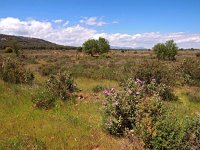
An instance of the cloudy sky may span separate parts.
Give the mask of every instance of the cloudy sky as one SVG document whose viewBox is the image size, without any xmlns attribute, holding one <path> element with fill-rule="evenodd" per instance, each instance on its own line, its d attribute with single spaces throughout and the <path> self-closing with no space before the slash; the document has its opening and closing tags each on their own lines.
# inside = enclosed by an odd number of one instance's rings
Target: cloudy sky
<svg viewBox="0 0 200 150">
<path fill-rule="evenodd" d="M 1 7 L 0 10 L 0 34 L 5 34 L 26 36 L 40 38 L 59 44 L 75 46 L 80 46 L 86 39 L 93 38 L 103 37 L 107 38 L 112 46 L 131 47 L 140 47 L 151 48 L 156 43 L 161 42 L 165 42 L 166 40 L 173 39 L 177 42 L 178 46 L 184 48 L 200 48 L 200 0 L 71 0 L 0 0 Z"/>
</svg>

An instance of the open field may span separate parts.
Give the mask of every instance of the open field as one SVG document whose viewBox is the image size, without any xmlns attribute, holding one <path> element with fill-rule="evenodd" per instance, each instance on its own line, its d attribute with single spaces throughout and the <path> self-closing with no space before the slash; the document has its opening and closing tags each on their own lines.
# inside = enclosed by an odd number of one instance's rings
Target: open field
<svg viewBox="0 0 200 150">
<path fill-rule="evenodd" d="M 17 84 L 17 85 L 4 82 L 3 80 L 0 80 L 0 149 L 36 149 L 35 145 L 42 149 L 101 149 L 114 149 L 112 150 L 130 149 L 129 139 L 125 138 L 112 136 L 105 131 L 102 126 L 103 106 L 105 99 L 102 91 L 98 93 L 93 93 L 93 88 L 98 85 L 107 88 L 111 88 L 120 89 L 120 84 L 125 80 L 131 77 L 140 69 L 140 65 L 149 61 L 158 61 L 152 52 L 148 51 L 111 51 L 107 56 L 98 56 L 92 57 L 80 52 L 72 51 L 52 51 L 48 50 L 36 51 L 29 51 L 27 50 L 23 52 L 23 57 L 19 58 L 22 63 L 34 73 L 35 79 L 31 85 Z M 60 71 L 66 70 L 71 72 L 80 90 L 77 94 L 83 97 L 70 101 L 63 101 L 57 100 L 55 108 L 48 110 L 41 110 L 34 107 L 31 101 L 31 97 L 36 93 L 40 86 L 44 85 L 47 78 L 50 74 L 56 74 Z M 174 108 L 177 118 L 182 118 L 195 114 L 200 116 L 200 103 L 192 101 L 188 94 L 196 88 L 199 88 L 199 84 L 189 85 L 182 86 L 177 80 L 177 84 L 172 86 L 175 94 L 179 99 L 176 101 L 168 101 L 164 103 Z M 172 70 L 176 71 L 176 67 L 182 63 L 187 58 L 200 62 L 200 58 L 195 55 L 198 51 L 180 51 L 175 62 L 163 61 L 158 63 Z M 12 54 L 5 54 L 1 53 L 2 57 L 13 57 Z M 172 82 L 167 79 L 163 78 L 162 82 Z M 171 76 L 175 76 L 174 72 L 171 72 Z"/>
</svg>

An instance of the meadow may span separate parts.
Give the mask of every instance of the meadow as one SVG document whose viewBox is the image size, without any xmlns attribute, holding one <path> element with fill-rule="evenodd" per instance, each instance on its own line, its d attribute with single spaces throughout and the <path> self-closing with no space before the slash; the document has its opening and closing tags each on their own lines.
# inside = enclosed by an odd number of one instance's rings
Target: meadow
<svg viewBox="0 0 200 150">
<path fill-rule="evenodd" d="M 19 59 L 26 67 L 32 71 L 35 77 L 33 83 L 29 85 L 25 84 L 13 84 L 5 82 L 0 79 L 0 149 L 87 149 L 99 149 L 104 150 L 111 149 L 115 150 L 122 149 L 134 149 L 137 144 L 131 141 L 126 137 L 119 137 L 111 135 L 103 128 L 103 104 L 106 99 L 103 93 L 103 89 L 115 88 L 116 90 L 120 90 L 122 85 L 127 79 L 132 78 L 141 77 L 143 81 L 151 78 L 155 78 L 164 83 L 172 87 L 174 93 L 179 99 L 175 101 L 165 101 L 164 103 L 171 108 L 173 108 L 173 113 L 177 118 L 184 119 L 185 116 L 190 116 L 195 115 L 200 116 L 200 97 L 199 93 L 200 85 L 199 79 L 200 68 L 196 67 L 200 65 L 200 58 L 195 55 L 200 51 L 179 51 L 177 57 L 176 61 L 167 61 L 157 60 L 152 51 L 121 51 L 111 50 L 108 54 L 92 57 L 80 52 L 73 50 L 24 50 L 22 55 Z M 55 106 L 51 109 L 47 110 L 35 108 L 30 98 L 44 85 L 49 75 L 56 74 L 61 71 L 67 71 L 71 72 L 75 82 L 80 90 L 76 93 L 77 97 L 75 99 L 68 101 L 57 100 Z M 14 58 L 13 54 L 0 53 L 1 57 L 9 57 Z M 97 87 L 103 88 L 96 92 Z"/>
</svg>

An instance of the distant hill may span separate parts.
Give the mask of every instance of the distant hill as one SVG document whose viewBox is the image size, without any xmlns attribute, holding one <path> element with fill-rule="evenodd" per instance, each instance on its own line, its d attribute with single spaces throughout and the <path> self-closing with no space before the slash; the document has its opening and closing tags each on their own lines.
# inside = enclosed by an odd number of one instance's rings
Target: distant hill
<svg viewBox="0 0 200 150">
<path fill-rule="evenodd" d="M 51 42 L 36 38 L 26 37 L 20 36 L 16 36 L 10 35 L 0 34 L 0 49 L 5 49 L 7 47 L 11 47 L 15 44 L 16 45 L 22 49 L 68 49 L 77 49 L 76 47 L 70 46 L 65 46 L 56 44 Z"/>
<path fill-rule="evenodd" d="M 131 47 L 125 47 L 115 46 L 111 46 L 111 49 L 118 50 L 149 50 L 147 48 L 141 47 L 133 47 L 135 48 Z"/>
</svg>

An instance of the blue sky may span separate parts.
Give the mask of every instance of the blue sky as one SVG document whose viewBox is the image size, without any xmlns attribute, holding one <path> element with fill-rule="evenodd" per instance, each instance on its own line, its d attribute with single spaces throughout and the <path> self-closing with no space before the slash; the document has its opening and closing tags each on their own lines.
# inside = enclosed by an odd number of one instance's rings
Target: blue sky
<svg viewBox="0 0 200 150">
<path fill-rule="evenodd" d="M 122 0 L 66 0 L 0 0 L 1 7 L 0 12 L 0 33 L 37 37 L 61 44 L 68 45 L 80 45 L 85 40 L 89 38 L 96 38 L 99 36 L 103 36 L 109 39 L 112 45 L 116 46 L 147 47 L 152 47 L 157 42 L 163 42 L 166 40 L 173 38 L 182 47 L 200 47 L 200 0 Z M 46 34 L 47 32 L 57 37 L 54 39 Z M 65 40 L 60 38 L 70 38 L 70 40 Z M 90 33 L 84 36 L 87 32 Z M 75 39 L 80 38 L 80 40 Z M 80 33 L 80 37 L 78 35 Z"/>
</svg>

